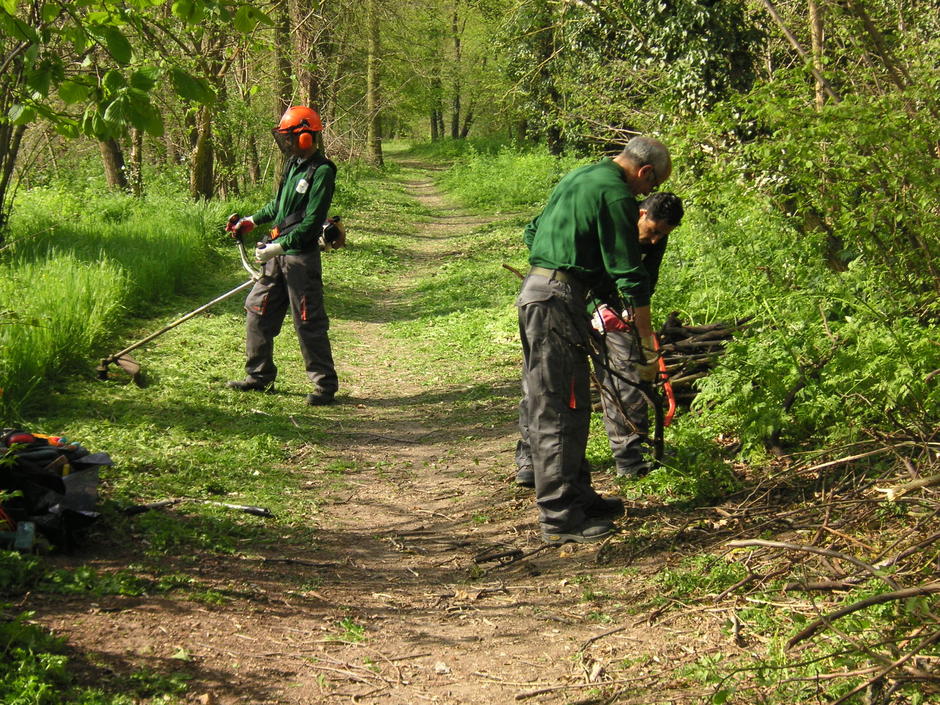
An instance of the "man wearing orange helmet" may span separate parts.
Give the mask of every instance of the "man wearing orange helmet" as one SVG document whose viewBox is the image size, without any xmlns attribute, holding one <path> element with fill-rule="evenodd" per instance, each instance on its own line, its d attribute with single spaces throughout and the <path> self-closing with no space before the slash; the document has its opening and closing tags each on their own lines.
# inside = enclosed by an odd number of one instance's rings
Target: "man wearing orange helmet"
<svg viewBox="0 0 940 705">
<path fill-rule="evenodd" d="M 288 309 L 291 313 L 300 344 L 307 374 L 315 389 L 305 400 L 312 405 L 330 404 L 334 399 L 338 386 L 328 335 L 329 320 L 324 307 L 321 258 L 319 241 L 334 192 L 336 167 L 321 151 L 322 122 L 317 112 L 308 107 L 294 105 L 286 111 L 272 133 L 278 146 L 288 158 L 277 194 L 269 203 L 247 218 L 231 217 L 228 229 L 235 238 L 249 234 L 258 224 L 274 223 L 275 227 L 256 245 L 255 258 L 262 266 L 263 273 L 246 298 L 246 379 L 227 382 L 229 388 L 241 391 L 272 391 L 277 372 L 273 357 L 274 339 L 279 333 Z"/>
</svg>

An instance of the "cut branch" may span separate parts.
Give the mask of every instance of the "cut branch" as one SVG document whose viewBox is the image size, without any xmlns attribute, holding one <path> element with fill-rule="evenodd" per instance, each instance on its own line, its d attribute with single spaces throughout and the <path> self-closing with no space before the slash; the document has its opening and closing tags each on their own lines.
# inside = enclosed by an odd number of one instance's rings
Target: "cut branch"
<svg viewBox="0 0 940 705">
<path fill-rule="evenodd" d="M 920 586 L 898 590 L 869 597 L 844 607 L 813 622 L 790 639 L 787 646 L 791 648 L 800 642 L 814 635 L 821 628 L 830 624 L 839 618 L 874 605 L 892 601 L 932 594 L 940 592 L 940 581 Z"/>
</svg>

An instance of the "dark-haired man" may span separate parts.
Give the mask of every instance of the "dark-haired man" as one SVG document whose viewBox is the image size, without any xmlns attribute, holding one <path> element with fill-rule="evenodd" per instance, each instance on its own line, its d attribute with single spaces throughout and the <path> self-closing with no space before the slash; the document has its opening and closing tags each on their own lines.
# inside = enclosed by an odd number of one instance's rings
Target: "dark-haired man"
<svg viewBox="0 0 940 705">
<path fill-rule="evenodd" d="M 529 270 L 516 301 L 524 356 L 523 378 L 537 502 L 542 540 L 551 544 L 601 541 L 615 530 L 610 519 L 623 511 L 622 501 L 602 498 L 594 491 L 584 461 L 591 414 L 588 357 L 592 332 L 584 307 L 589 293 L 613 289 L 625 308 L 633 308 L 633 324 L 645 348 L 651 348 L 652 334 L 648 274 L 643 264 L 637 227 L 639 213 L 635 196 L 647 194 L 669 178 L 673 166 L 666 146 L 654 139 L 642 136 L 631 139 L 619 155 L 571 171 L 555 186 L 543 211 L 526 231 L 531 234 Z M 642 375 L 655 374 L 656 362 L 652 354 L 635 365 Z"/>
<path fill-rule="evenodd" d="M 614 312 L 608 305 L 603 303 L 598 306 L 593 319 L 594 328 L 604 337 L 597 353 L 592 354 L 595 373 L 602 387 L 603 418 L 615 464 L 615 473 L 621 477 L 641 477 L 649 472 L 651 464 L 648 458 L 649 418 L 646 399 L 636 385 L 642 380 L 635 362 L 643 359 L 643 351 L 638 348 L 638 339 L 629 328 L 629 312 Z M 638 232 L 643 265 L 649 276 L 649 289 L 652 296 L 658 280 L 660 265 L 667 245 L 669 233 L 680 224 L 684 212 L 681 199 L 670 193 L 654 193 L 639 205 Z M 609 374 L 611 369 L 618 374 Z"/>
</svg>

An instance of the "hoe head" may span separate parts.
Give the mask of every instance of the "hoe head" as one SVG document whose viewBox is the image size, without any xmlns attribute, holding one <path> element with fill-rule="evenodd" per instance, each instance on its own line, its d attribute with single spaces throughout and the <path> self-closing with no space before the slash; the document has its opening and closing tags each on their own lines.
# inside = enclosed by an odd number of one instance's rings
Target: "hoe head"
<svg viewBox="0 0 940 705">
<path fill-rule="evenodd" d="M 125 353 L 116 357 L 102 359 L 96 370 L 99 379 L 104 380 L 108 380 L 108 364 L 115 363 L 130 376 L 132 381 L 138 386 L 143 387 L 143 382 L 140 364 L 130 355 Z"/>
</svg>

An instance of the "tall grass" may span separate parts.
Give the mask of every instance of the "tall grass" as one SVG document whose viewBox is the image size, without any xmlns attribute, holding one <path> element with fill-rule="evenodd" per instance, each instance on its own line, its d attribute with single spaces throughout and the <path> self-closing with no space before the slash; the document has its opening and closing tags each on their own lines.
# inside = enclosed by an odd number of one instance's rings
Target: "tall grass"
<svg viewBox="0 0 940 705">
<path fill-rule="evenodd" d="M 41 394 L 62 371 L 89 365 L 112 329 L 124 317 L 140 313 L 194 279 L 205 268 L 213 239 L 218 237 L 224 204 L 208 205 L 162 198 L 137 201 L 129 197 L 108 195 L 85 201 L 73 194 L 38 188 L 22 197 L 8 233 L 0 273 L 0 413 L 10 422 L 28 406 L 41 400 Z"/>
<path fill-rule="evenodd" d="M 564 174 L 580 164 L 590 161 L 571 157 L 556 157 L 543 153 L 523 151 L 504 145 L 494 153 L 481 151 L 471 147 L 460 157 L 441 179 L 441 184 L 466 205 L 470 206 L 494 208 L 500 210 L 534 207 L 544 203 L 551 189 Z"/>
<path fill-rule="evenodd" d="M 760 453 L 769 439 L 777 438 L 788 444 L 844 442 L 870 431 L 931 434 L 940 406 L 940 387 L 930 382 L 940 364 L 940 348 L 934 343 L 937 327 L 921 302 L 892 285 L 899 274 L 861 251 L 843 272 L 832 268 L 826 259 L 826 232 L 802 232 L 798 222 L 759 192 L 735 180 L 732 168 L 714 164 L 704 174 L 694 170 L 694 140 L 674 136 L 675 177 L 665 186 L 686 200 L 687 219 L 671 236 L 653 305 L 660 323 L 668 311 L 677 310 L 686 322 L 702 323 L 748 316 L 755 322 L 741 335 L 716 370 L 700 383 L 698 426 L 740 437 L 744 448 Z M 442 185 L 466 204 L 493 210 L 512 208 L 534 215 L 558 179 L 580 162 L 503 147 L 491 154 L 468 149 L 442 179 Z M 836 227 L 830 235 L 850 243 L 859 233 Z"/>
</svg>

